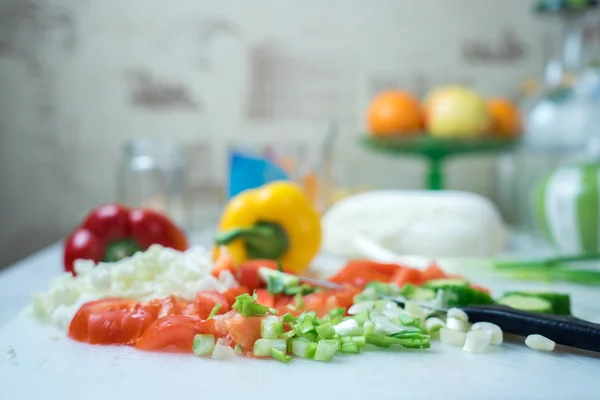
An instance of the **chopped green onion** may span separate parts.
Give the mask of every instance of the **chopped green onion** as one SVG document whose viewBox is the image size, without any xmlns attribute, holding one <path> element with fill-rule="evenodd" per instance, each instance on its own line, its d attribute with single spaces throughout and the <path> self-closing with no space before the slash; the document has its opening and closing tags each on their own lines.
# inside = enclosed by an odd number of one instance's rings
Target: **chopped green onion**
<svg viewBox="0 0 600 400">
<path fill-rule="evenodd" d="M 326 323 L 322 325 L 321 325 L 316 328 L 317 333 L 321 338 L 325 339 L 329 339 L 333 337 L 336 333 L 335 329 L 334 328 L 331 323 Z"/>
<path fill-rule="evenodd" d="M 284 352 L 287 350 L 287 341 L 282 339 L 266 339 L 263 338 L 256 340 L 253 350 L 255 356 L 260 357 L 266 357 L 271 356 L 271 349 L 275 349 Z"/>
<path fill-rule="evenodd" d="M 291 356 L 287 355 L 285 351 L 282 351 L 272 347 L 271 352 L 271 356 L 275 359 L 282 362 L 290 362 L 291 360 Z"/>
<path fill-rule="evenodd" d="M 216 344 L 214 335 L 210 334 L 195 334 L 193 341 L 192 348 L 194 355 L 199 356 L 212 354 Z"/>
<path fill-rule="evenodd" d="M 276 339 L 279 335 L 283 334 L 283 325 L 279 317 L 273 316 L 269 316 L 261 321 L 261 337 L 267 339 Z"/>
<path fill-rule="evenodd" d="M 350 354 L 358 354 L 360 351 L 359 346 L 355 343 L 351 342 L 349 343 L 342 343 L 340 351 L 341 353 Z"/>
<path fill-rule="evenodd" d="M 375 329 L 375 324 L 373 321 L 369 320 L 364 323 L 363 328 L 364 334 L 366 334 L 373 333 Z"/>
<path fill-rule="evenodd" d="M 400 345 L 407 348 L 419 348 L 421 349 L 430 347 L 430 340 L 429 336 L 417 333 L 413 333 L 414 336 L 405 336 L 399 337 L 389 336 L 385 336 L 374 334 L 369 334 L 365 335 L 366 343 L 372 344 L 376 346 L 381 347 L 387 348 L 393 345 Z"/>
<path fill-rule="evenodd" d="M 267 314 L 271 310 L 270 308 L 256 303 L 257 297 L 256 293 L 251 296 L 246 293 L 237 296 L 232 308 L 237 311 L 243 316 L 247 317 L 252 316 L 263 316 Z"/>
<path fill-rule="evenodd" d="M 318 320 L 316 312 L 312 311 L 301 314 L 299 317 L 298 317 L 300 321 L 303 321 L 308 320 L 312 322 L 314 322 Z"/>
<path fill-rule="evenodd" d="M 291 330 L 283 333 L 279 335 L 279 338 L 287 340 L 293 338 L 296 334 L 296 333 L 293 329 Z"/>
<path fill-rule="evenodd" d="M 285 288 L 285 284 L 281 278 L 277 276 L 271 275 L 269 275 L 267 281 L 267 289 L 269 293 L 274 294 L 279 294 L 284 292 Z"/>
<path fill-rule="evenodd" d="M 294 297 L 294 299 L 295 309 L 298 310 L 302 309 L 304 307 L 304 303 L 302 294 L 301 293 L 297 293 Z"/>
<path fill-rule="evenodd" d="M 387 339 L 390 337 L 374 334 L 367 334 L 366 333 L 365 338 L 366 343 L 374 345 L 378 347 L 388 348 L 392 345 L 391 344 Z"/>
<path fill-rule="evenodd" d="M 303 295 L 307 295 L 313 293 L 318 289 L 307 284 L 303 284 L 299 286 L 286 286 L 284 293 L 287 295 L 295 295 L 299 293 Z"/>
<path fill-rule="evenodd" d="M 284 272 L 282 264 L 280 261 L 277 261 L 277 271 L 282 273 Z"/>
<path fill-rule="evenodd" d="M 310 341 L 304 338 L 296 338 L 291 340 L 292 346 L 292 353 L 299 357 L 303 358 L 307 358 L 311 359 L 314 355 L 314 351 L 311 356 L 309 353 L 309 347 L 314 344 L 314 349 L 316 349 L 317 344 Z"/>
<path fill-rule="evenodd" d="M 413 317 L 407 313 L 400 313 L 398 316 L 399 320 L 401 325 L 407 326 L 414 325 L 415 323 L 415 318 Z"/>
<path fill-rule="evenodd" d="M 243 350 L 241 346 L 236 344 L 234 351 L 236 356 L 242 356 L 243 354 Z"/>
<path fill-rule="evenodd" d="M 366 342 L 365 337 L 363 336 L 348 336 L 346 337 L 342 337 L 341 339 L 342 343 L 342 347 L 345 343 L 353 343 L 357 345 L 361 348 L 365 346 Z"/>
<path fill-rule="evenodd" d="M 294 317 L 291 313 L 287 313 L 282 316 L 282 321 L 286 323 L 291 324 L 296 322 L 296 317 Z"/>
<path fill-rule="evenodd" d="M 311 341 L 316 342 L 318 339 L 318 334 L 315 332 L 317 331 L 310 331 L 303 335 L 303 337 Z"/>
<path fill-rule="evenodd" d="M 341 336 L 353 336 L 362 334 L 363 332 L 362 328 L 359 326 L 358 322 L 354 319 L 349 319 L 337 324 L 334 328 L 336 333 L 337 333 Z"/>
<path fill-rule="evenodd" d="M 314 359 L 316 352 L 318 346 L 316 342 L 311 342 L 306 351 L 306 358 L 309 359 Z"/>
<path fill-rule="evenodd" d="M 328 312 L 328 315 L 332 317 L 332 318 L 341 317 L 346 314 L 346 309 L 344 308 L 337 308 L 333 309 Z"/>
<path fill-rule="evenodd" d="M 361 325 L 362 325 L 369 320 L 369 311 L 365 310 L 355 315 L 354 318 L 360 326 Z"/>
<path fill-rule="evenodd" d="M 217 303 L 213 308 L 210 313 L 207 319 L 210 319 L 214 317 L 218 312 L 221 309 L 222 305 L 223 304 Z"/>
<path fill-rule="evenodd" d="M 315 326 L 313 324 L 310 320 L 304 320 L 303 322 L 296 326 L 296 329 L 299 334 L 305 334 L 311 331 L 315 330 Z"/>
<path fill-rule="evenodd" d="M 322 340 L 317 343 L 316 351 L 314 357 L 314 361 L 331 361 L 335 355 L 338 350 L 339 344 L 336 340 Z"/>
</svg>

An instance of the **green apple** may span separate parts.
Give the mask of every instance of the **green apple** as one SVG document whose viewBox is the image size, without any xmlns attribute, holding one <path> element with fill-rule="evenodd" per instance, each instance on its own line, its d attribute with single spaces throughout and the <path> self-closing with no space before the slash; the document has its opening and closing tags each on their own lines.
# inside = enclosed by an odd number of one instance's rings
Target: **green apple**
<svg viewBox="0 0 600 400">
<path fill-rule="evenodd" d="M 426 121 L 429 133 L 433 136 L 439 137 L 456 138 L 467 138 L 480 137 L 486 132 L 490 125 L 490 118 L 485 100 L 476 92 L 467 88 L 456 86 L 446 86 L 433 91 L 428 97 L 425 103 L 425 109 Z"/>
</svg>

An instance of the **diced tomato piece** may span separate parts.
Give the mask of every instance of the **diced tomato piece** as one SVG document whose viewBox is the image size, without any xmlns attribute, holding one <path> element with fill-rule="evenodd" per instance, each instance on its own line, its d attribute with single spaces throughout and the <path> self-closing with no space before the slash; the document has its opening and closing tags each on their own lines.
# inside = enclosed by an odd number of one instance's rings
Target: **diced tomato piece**
<svg viewBox="0 0 600 400">
<path fill-rule="evenodd" d="M 470 284 L 471 288 L 472 288 L 479 291 L 483 292 L 487 294 L 490 294 L 491 292 L 488 288 L 478 285 L 474 284 Z"/>
<path fill-rule="evenodd" d="M 256 302 L 261 305 L 273 308 L 275 305 L 275 297 L 270 293 L 269 293 L 267 289 L 258 289 L 257 291 L 256 289 L 257 300 Z"/>
<path fill-rule="evenodd" d="M 405 268 L 397 264 L 387 263 L 382 263 L 369 260 L 354 260 L 347 263 L 345 267 L 329 279 L 332 282 L 341 284 L 344 283 L 350 284 L 361 289 L 367 284 L 373 281 L 378 281 L 387 283 L 391 281 L 392 277 L 400 270 Z"/>
<path fill-rule="evenodd" d="M 284 295 L 277 295 L 274 302 L 273 308 L 277 308 L 289 305 L 294 303 L 294 296 Z"/>
<path fill-rule="evenodd" d="M 172 295 L 165 298 L 161 300 L 161 309 L 159 315 L 161 317 L 172 315 L 178 315 L 182 314 L 183 310 L 189 305 L 189 302 L 183 301 L 176 298 L 176 297 Z"/>
<path fill-rule="evenodd" d="M 277 307 L 274 308 L 278 311 L 278 315 L 281 316 L 286 314 L 289 313 L 294 316 L 297 316 L 301 314 L 306 310 L 306 307 L 305 307 L 301 309 L 296 309 L 293 307 L 289 307 L 287 305 L 283 306 Z"/>
<path fill-rule="evenodd" d="M 233 341 L 240 346 L 245 351 L 252 351 L 255 341 L 261 337 L 261 322 L 264 317 L 244 317 L 238 314 L 230 318 L 225 318 L 223 322 Z"/>
<path fill-rule="evenodd" d="M 83 304 L 70 322 L 68 336 L 75 340 L 95 344 L 133 344 L 156 319 L 158 313 L 157 309 L 128 299 L 108 298 Z"/>
<path fill-rule="evenodd" d="M 230 307 L 231 307 L 236 300 L 236 297 L 243 294 L 247 293 L 248 294 L 252 294 L 252 290 L 251 292 L 247 287 L 243 286 L 241 286 L 237 287 L 231 288 L 224 292 L 223 295 L 226 299 Z"/>
<path fill-rule="evenodd" d="M 262 268 L 277 269 L 277 263 L 272 260 L 250 260 L 241 264 L 238 268 L 236 273 L 236 277 L 240 285 L 247 287 L 252 292 L 257 289 L 266 287 L 266 284 L 261 279 L 259 275 L 259 269 Z"/>
<path fill-rule="evenodd" d="M 216 328 L 216 319 L 212 318 L 208 320 L 202 320 L 196 323 L 195 327 L 196 333 L 201 334 L 211 334 L 215 336 L 215 338 L 222 337 L 221 332 L 219 332 Z"/>
<path fill-rule="evenodd" d="M 180 350 L 191 352 L 194 335 L 196 334 L 196 324 L 200 321 L 197 317 L 182 315 L 171 315 L 156 320 L 138 340 L 136 344 L 136 348 L 144 350 L 162 350 L 170 347 L 174 347 Z"/>
<path fill-rule="evenodd" d="M 214 277 L 219 278 L 222 271 L 230 271 L 235 277 L 235 266 L 232 258 L 229 252 L 225 246 L 221 246 L 213 249 L 213 253 L 216 253 L 217 255 L 212 272 L 211 272 Z"/>
<path fill-rule="evenodd" d="M 415 285 L 420 285 L 424 283 L 425 279 L 422 271 L 414 268 L 407 268 L 400 271 L 393 277 L 393 281 L 399 288 L 409 283 Z"/>
<path fill-rule="evenodd" d="M 443 279 L 447 277 L 446 273 L 438 266 L 434 263 L 433 263 L 423 272 L 423 276 L 426 281 L 438 279 Z"/>
<path fill-rule="evenodd" d="M 222 294 L 217 291 L 199 291 L 196 295 L 195 303 L 200 319 L 207 319 L 213 309 L 217 304 L 221 304 L 221 307 L 217 313 L 218 314 L 223 314 L 227 312 L 230 308 L 229 303 L 226 297 Z"/>
</svg>

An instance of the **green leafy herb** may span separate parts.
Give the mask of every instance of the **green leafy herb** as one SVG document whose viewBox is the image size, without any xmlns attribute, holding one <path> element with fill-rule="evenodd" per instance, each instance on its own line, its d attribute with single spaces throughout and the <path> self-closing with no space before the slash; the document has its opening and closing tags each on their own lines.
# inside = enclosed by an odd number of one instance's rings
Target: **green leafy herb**
<svg viewBox="0 0 600 400">
<path fill-rule="evenodd" d="M 236 300 L 232 306 L 232 309 L 238 311 L 241 315 L 246 317 L 253 316 L 263 316 L 272 310 L 270 308 L 256 303 L 257 298 L 259 297 L 255 294 L 251 296 L 246 293 L 236 297 Z"/>
</svg>

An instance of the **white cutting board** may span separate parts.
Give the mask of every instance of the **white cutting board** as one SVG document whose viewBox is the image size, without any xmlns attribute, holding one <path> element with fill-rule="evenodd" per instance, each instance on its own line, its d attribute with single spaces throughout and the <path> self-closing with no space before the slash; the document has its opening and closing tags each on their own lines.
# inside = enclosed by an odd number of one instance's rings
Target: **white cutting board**
<svg viewBox="0 0 600 400">
<path fill-rule="evenodd" d="M 435 342 L 429 351 L 371 349 L 359 355 L 337 356 L 333 362 L 323 363 L 295 359 L 287 365 L 273 360 L 255 360 L 239 358 L 223 361 L 195 357 L 189 354 L 148 353 L 126 347 L 92 346 L 71 341 L 55 328 L 41 325 L 23 315 L 9 322 L 0 332 L 0 350 L 13 349 L 17 357 L 1 363 L 0 370 L 0 399 L 46 399 L 51 400 L 92 399 L 250 399 L 416 399 L 600 399 L 597 383 L 600 378 L 600 355 L 561 348 L 552 353 L 540 353 L 524 347 L 522 338 L 509 338 L 509 342 L 484 354 L 473 354 Z"/>
<path fill-rule="evenodd" d="M 254 360 L 239 358 L 225 362 L 198 358 L 191 355 L 140 352 L 127 347 L 92 346 L 72 341 L 55 328 L 39 324 L 24 316 L 19 316 L 0 330 L 0 399 L 48 400 L 167 399 L 181 400 L 188 399 L 287 399 L 451 399 L 600 399 L 600 356 L 563 348 L 551 353 L 538 353 L 524 346 L 522 337 L 484 354 L 472 354 L 434 342 L 432 349 L 424 351 L 399 349 L 395 351 L 371 349 L 359 355 L 337 356 L 333 362 L 321 363 L 295 359 L 289 365 L 270 360 Z M 566 285 L 542 285 L 511 282 L 479 271 L 464 271 L 473 281 L 486 285 L 497 295 L 506 290 L 557 290 L 571 293 L 574 315 L 600 323 L 600 292 L 597 288 Z M 10 346 L 17 355 L 13 361 L 3 361 Z M 334 264 L 328 260 L 323 264 L 330 267 Z"/>
<path fill-rule="evenodd" d="M 64 337 L 52 339 L 57 331 L 38 325 L 24 316 L 8 324 L 0 333 L 1 348 L 12 347 L 17 355 L 14 360 L 4 362 L 0 370 L 0 393 L 8 394 L 3 399 L 145 399 L 336 399 L 421 399 L 489 399 L 494 398 L 543 399 L 600 398 L 600 392 L 595 390 L 600 374 L 600 358 L 567 352 L 539 353 L 515 343 L 508 343 L 486 354 L 471 354 L 436 343 L 430 351 L 384 351 L 372 350 L 357 356 L 338 356 L 333 362 L 321 363 L 295 359 L 287 365 L 272 360 L 264 361 L 238 358 L 226 361 L 196 358 L 192 355 L 141 352 L 127 347 L 109 347 L 91 346 L 74 342 Z"/>
</svg>

